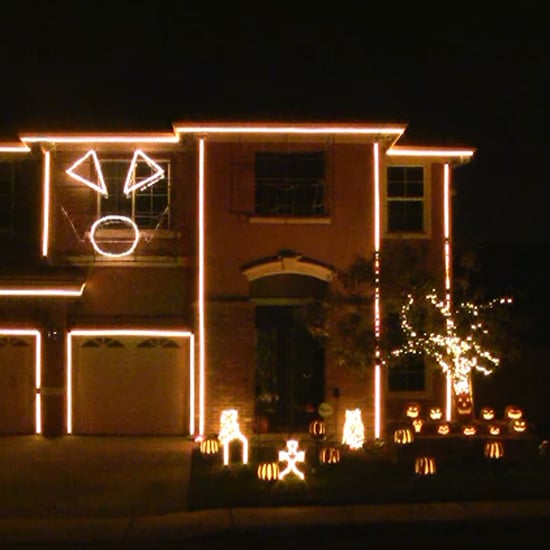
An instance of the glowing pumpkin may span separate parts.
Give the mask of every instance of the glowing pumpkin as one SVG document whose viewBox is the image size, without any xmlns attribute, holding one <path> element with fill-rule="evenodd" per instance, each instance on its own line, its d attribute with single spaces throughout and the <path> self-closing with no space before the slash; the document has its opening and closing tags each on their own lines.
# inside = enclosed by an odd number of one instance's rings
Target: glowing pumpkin
<svg viewBox="0 0 550 550">
<path fill-rule="evenodd" d="M 416 433 L 420 433 L 422 429 L 423 423 L 423 421 L 419 418 L 417 418 L 412 421 L 412 425 L 415 432 Z"/>
<path fill-rule="evenodd" d="M 456 398 L 457 412 L 460 416 L 468 415 L 472 414 L 473 410 L 473 405 L 471 397 L 469 393 L 463 392 L 464 393 L 457 394 Z"/>
<path fill-rule="evenodd" d="M 394 442 L 399 445 L 407 445 L 413 442 L 414 436 L 412 430 L 408 428 L 399 428 L 394 431 Z"/>
<path fill-rule="evenodd" d="M 431 407 L 429 411 L 429 416 L 431 420 L 439 420 L 441 419 L 443 415 L 442 411 L 440 407 Z"/>
<path fill-rule="evenodd" d="M 322 464 L 334 464 L 339 463 L 341 458 L 340 451 L 337 447 L 324 447 L 319 453 L 319 459 Z"/>
<path fill-rule="evenodd" d="M 490 425 L 489 428 L 489 434 L 492 435 L 499 435 L 501 431 L 500 426 L 496 425 Z"/>
<path fill-rule="evenodd" d="M 525 420 L 521 418 L 517 418 L 519 419 L 514 419 L 510 421 L 509 427 L 511 432 L 517 433 L 521 433 L 525 432 L 527 428 L 527 424 Z"/>
<path fill-rule="evenodd" d="M 434 457 L 428 456 L 422 456 L 416 458 L 415 463 L 415 474 L 419 476 L 430 476 L 436 474 L 436 462 Z"/>
<path fill-rule="evenodd" d="M 450 425 L 447 423 L 440 423 L 437 429 L 437 433 L 441 435 L 448 435 L 450 432 Z"/>
<path fill-rule="evenodd" d="M 260 480 L 272 483 L 279 479 L 280 468 L 278 462 L 266 462 L 258 465 L 257 472 L 257 476 Z"/>
<path fill-rule="evenodd" d="M 408 403 L 405 407 L 405 417 L 410 418 L 414 419 L 419 417 L 420 413 L 420 406 L 419 404 L 415 402 L 410 402 L 412 403 Z"/>
<path fill-rule="evenodd" d="M 480 412 L 482 419 L 488 421 L 493 420 L 495 417 L 495 412 L 493 408 L 491 407 L 483 407 Z"/>
<path fill-rule="evenodd" d="M 463 426 L 462 431 L 463 435 L 470 437 L 475 435 L 477 430 L 476 429 L 475 425 L 467 424 Z"/>
<path fill-rule="evenodd" d="M 326 426 L 325 421 L 321 420 L 314 420 L 310 422 L 308 430 L 312 438 L 317 439 L 323 439 L 326 434 Z"/>
<path fill-rule="evenodd" d="M 509 420 L 513 420 L 520 419 L 523 417 L 523 412 L 520 408 L 513 405 L 510 405 L 505 408 L 505 418 Z"/>
<path fill-rule="evenodd" d="M 504 455 L 504 447 L 501 441 L 486 441 L 484 448 L 484 456 L 491 460 L 500 460 Z"/>
<path fill-rule="evenodd" d="M 216 454 L 219 452 L 220 448 L 219 440 L 214 437 L 208 437 L 201 441 L 199 449 L 202 455 L 211 456 Z"/>
</svg>

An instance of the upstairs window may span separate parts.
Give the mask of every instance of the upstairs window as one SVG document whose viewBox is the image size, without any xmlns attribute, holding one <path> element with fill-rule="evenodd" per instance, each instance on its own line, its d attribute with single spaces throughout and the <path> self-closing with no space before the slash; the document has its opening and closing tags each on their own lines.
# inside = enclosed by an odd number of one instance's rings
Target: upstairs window
<svg viewBox="0 0 550 550">
<path fill-rule="evenodd" d="M 14 190 L 15 168 L 13 163 L 9 162 L 0 162 L 0 229 L 12 229 L 14 220 L 14 204 L 13 200 L 14 196 Z"/>
<path fill-rule="evenodd" d="M 170 166 L 168 161 L 155 161 L 164 171 L 165 176 L 151 185 L 132 191 L 128 197 L 124 192 L 124 186 L 130 167 L 130 161 L 124 160 L 101 159 L 101 165 L 106 186 L 109 196 L 98 195 L 98 216 L 115 215 L 122 215 L 133 219 L 140 229 L 153 229 L 157 228 L 166 229 L 170 227 L 169 211 L 170 179 Z M 132 185 L 137 184 L 151 175 L 151 168 L 146 162 L 138 160 L 135 164 L 132 175 Z"/>
<path fill-rule="evenodd" d="M 425 196 L 424 173 L 423 167 L 415 166 L 393 166 L 387 168 L 387 215 L 388 219 L 387 232 L 392 233 L 419 233 L 424 231 L 424 200 Z"/>
<path fill-rule="evenodd" d="M 325 160 L 323 151 L 314 151 L 310 152 L 293 152 L 289 153 L 265 152 L 257 153 L 255 159 L 255 214 L 262 216 L 293 216 L 302 217 L 326 215 L 325 196 Z"/>
<path fill-rule="evenodd" d="M 423 356 L 418 355 L 402 356 L 397 364 L 391 365 L 388 370 L 388 388 L 390 392 L 424 392 L 426 388 L 425 378 L 426 376 L 425 370 L 426 370 Z"/>
</svg>

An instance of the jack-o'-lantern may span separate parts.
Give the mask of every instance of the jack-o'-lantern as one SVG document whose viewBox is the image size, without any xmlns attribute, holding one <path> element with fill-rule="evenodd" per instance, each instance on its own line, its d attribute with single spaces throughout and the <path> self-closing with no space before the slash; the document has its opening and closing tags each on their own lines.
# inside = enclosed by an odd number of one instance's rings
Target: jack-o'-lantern
<svg viewBox="0 0 550 550">
<path fill-rule="evenodd" d="M 495 412 L 493 408 L 491 407 L 483 407 L 480 412 L 481 418 L 484 420 L 489 421 L 494 419 L 495 417 Z"/>
<path fill-rule="evenodd" d="M 201 454 L 207 456 L 211 456 L 216 454 L 220 451 L 220 446 L 219 441 L 217 437 L 207 437 L 200 442 L 199 449 Z"/>
<path fill-rule="evenodd" d="M 340 449 L 336 447 L 329 446 L 324 448 L 320 450 L 319 455 L 319 460 L 321 464 L 335 464 L 339 463 L 341 458 Z"/>
<path fill-rule="evenodd" d="M 495 441 L 486 441 L 484 448 L 484 456 L 491 460 L 500 460 L 504 455 L 504 447 L 501 441 L 493 440 Z"/>
<path fill-rule="evenodd" d="M 440 407 L 435 407 L 435 406 L 430 408 L 429 412 L 429 416 L 431 420 L 439 420 L 441 419 L 443 415 L 442 411 Z"/>
<path fill-rule="evenodd" d="M 450 432 L 450 426 L 448 423 L 444 422 L 444 423 L 439 424 L 437 428 L 437 433 L 441 435 L 448 435 Z"/>
<path fill-rule="evenodd" d="M 463 426 L 462 431 L 463 435 L 470 437 L 475 435 L 477 430 L 476 429 L 475 425 L 471 424 L 467 424 Z"/>
<path fill-rule="evenodd" d="M 394 431 L 394 442 L 399 445 L 407 445 L 413 442 L 414 436 L 412 430 L 408 428 L 399 428 Z"/>
<path fill-rule="evenodd" d="M 324 420 L 312 420 L 309 425 L 309 433 L 312 438 L 320 440 L 325 438 L 326 432 L 326 424 Z"/>
<path fill-rule="evenodd" d="M 257 475 L 258 479 L 271 483 L 275 482 L 279 477 L 280 468 L 278 462 L 265 462 L 258 465 L 257 471 Z"/>
<path fill-rule="evenodd" d="M 494 436 L 500 434 L 501 430 L 500 426 L 494 424 L 490 424 L 488 430 L 489 428 L 489 434 Z"/>
<path fill-rule="evenodd" d="M 417 418 L 419 417 L 421 408 L 419 404 L 415 402 L 409 402 L 405 407 L 405 416 L 412 419 Z"/>
<path fill-rule="evenodd" d="M 511 432 L 516 433 L 522 433 L 526 431 L 527 429 L 527 424 L 525 420 L 521 418 L 517 418 L 519 419 L 514 419 L 510 421 L 509 427 Z"/>
<path fill-rule="evenodd" d="M 473 414 L 473 405 L 470 394 L 466 392 L 457 394 L 456 399 L 456 403 L 457 413 L 462 416 L 469 415 Z"/>
<path fill-rule="evenodd" d="M 504 411 L 505 417 L 506 419 L 511 420 L 521 419 L 523 416 L 523 412 L 519 407 L 512 405 L 510 405 L 505 408 L 505 413 Z"/>
<path fill-rule="evenodd" d="M 421 456 L 416 458 L 414 470 L 416 475 L 421 476 L 430 476 L 436 474 L 436 462 L 434 457 L 428 456 Z"/>
<path fill-rule="evenodd" d="M 422 429 L 423 425 L 423 423 L 422 419 L 418 418 L 416 418 L 411 423 L 413 427 L 415 433 L 420 433 Z"/>
</svg>

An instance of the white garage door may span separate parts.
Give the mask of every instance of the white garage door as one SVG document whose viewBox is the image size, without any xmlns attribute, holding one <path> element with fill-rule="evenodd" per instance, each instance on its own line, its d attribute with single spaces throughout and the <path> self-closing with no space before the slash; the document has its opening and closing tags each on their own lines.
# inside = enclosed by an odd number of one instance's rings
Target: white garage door
<svg viewBox="0 0 550 550">
<path fill-rule="evenodd" d="M 0 434 L 30 434 L 35 432 L 35 338 L 26 336 L 0 336 Z"/>
<path fill-rule="evenodd" d="M 78 434 L 163 435 L 187 435 L 189 428 L 189 342 L 187 338 L 154 338 L 129 336 L 119 337 L 91 337 L 79 336 L 73 341 L 73 391 L 72 395 L 73 411 L 73 433 Z"/>
</svg>

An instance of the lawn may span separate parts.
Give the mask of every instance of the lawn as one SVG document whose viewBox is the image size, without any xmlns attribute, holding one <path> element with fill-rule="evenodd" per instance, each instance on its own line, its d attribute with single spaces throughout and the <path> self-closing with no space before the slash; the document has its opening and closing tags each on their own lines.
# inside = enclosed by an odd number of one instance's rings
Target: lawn
<svg viewBox="0 0 550 550">
<path fill-rule="evenodd" d="M 330 441 L 314 441 L 308 433 L 299 438 L 299 449 L 305 451 L 305 461 L 296 465 L 305 475 L 304 481 L 292 474 L 272 482 L 260 480 L 257 474 L 259 463 L 276 462 L 282 470 L 287 464 L 278 460 L 278 450 L 285 450 L 285 439 L 262 441 L 255 437 L 250 443 L 248 465 L 241 464 L 241 447 L 232 444 L 229 465 L 224 467 L 221 450 L 212 455 L 202 454 L 198 445 L 193 452 L 189 495 L 189 508 L 195 510 L 224 507 L 303 505 L 337 505 L 398 502 L 495 500 L 550 498 L 550 451 L 534 436 L 500 436 L 492 439 L 502 443 L 504 452 L 502 458 L 492 459 L 485 457 L 485 443 L 490 440 L 490 436 L 416 436 L 410 444 L 402 445 L 390 442 L 365 445 L 356 451 Z M 340 461 L 333 464 L 320 463 L 319 451 L 328 445 L 339 449 Z M 424 475 L 415 472 L 417 457 L 430 457 L 434 459 L 435 473 Z"/>
</svg>

